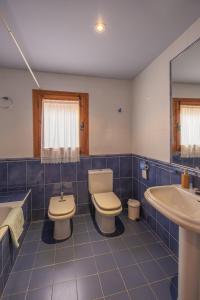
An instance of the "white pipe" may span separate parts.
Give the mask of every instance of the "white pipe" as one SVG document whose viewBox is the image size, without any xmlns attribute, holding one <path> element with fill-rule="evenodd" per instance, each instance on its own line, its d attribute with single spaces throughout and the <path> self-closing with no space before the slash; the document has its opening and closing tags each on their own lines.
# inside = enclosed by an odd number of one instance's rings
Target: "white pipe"
<svg viewBox="0 0 200 300">
<path fill-rule="evenodd" d="M 27 67 L 35 82 L 39 89 L 40 89 L 40 86 L 37 79 L 36 78 L 36 77 L 33 72 L 26 58 L 23 53 L 21 48 L 13 33 L 10 28 L 8 24 L 1 14 L 0 15 L 0 19 L 2 22 L 4 26 L 12 38 L 15 44 L 23 59 Z"/>
</svg>

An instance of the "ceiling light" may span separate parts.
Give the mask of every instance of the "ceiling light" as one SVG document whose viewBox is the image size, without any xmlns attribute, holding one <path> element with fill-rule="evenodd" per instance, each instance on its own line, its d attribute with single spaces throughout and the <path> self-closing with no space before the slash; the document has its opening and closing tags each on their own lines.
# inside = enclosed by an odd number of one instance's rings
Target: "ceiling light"
<svg viewBox="0 0 200 300">
<path fill-rule="evenodd" d="M 101 33 L 103 33 L 104 32 L 106 28 L 106 24 L 102 22 L 98 22 L 97 24 L 96 22 L 95 28 L 96 32 Z"/>
</svg>

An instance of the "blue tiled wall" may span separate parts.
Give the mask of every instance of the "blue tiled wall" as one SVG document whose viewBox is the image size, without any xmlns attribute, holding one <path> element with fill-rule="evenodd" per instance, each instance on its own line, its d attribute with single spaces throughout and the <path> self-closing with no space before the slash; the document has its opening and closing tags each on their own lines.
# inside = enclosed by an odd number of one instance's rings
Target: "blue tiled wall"
<svg viewBox="0 0 200 300">
<path fill-rule="evenodd" d="M 146 200 L 144 196 L 144 193 L 147 188 L 151 186 L 161 185 L 176 184 L 180 183 L 181 174 L 182 170 L 170 164 L 138 156 L 133 155 L 132 167 L 133 169 L 133 182 L 132 180 L 133 188 L 133 197 L 140 200 L 142 205 L 141 210 L 142 216 L 145 220 L 150 226 L 160 237 L 171 250 L 178 256 L 178 226 L 165 217 L 153 208 Z M 148 179 L 146 180 L 142 178 L 141 166 L 145 161 L 149 167 Z"/>
<path fill-rule="evenodd" d="M 0 297 L 7 280 L 18 253 L 20 248 L 15 248 L 12 243 L 10 236 L 8 229 L 0 242 Z M 29 225 L 31 220 L 31 192 L 26 199 L 24 203 L 22 208 L 24 213 L 25 222 L 24 231 L 20 238 L 19 243 L 21 245 Z M 14 194 L 10 196 L 13 198 L 13 201 L 17 201 L 19 200 L 16 196 L 16 200 L 15 198 L 15 193 L 12 193 Z"/>
<path fill-rule="evenodd" d="M 181 153 L 175 153 L 177 154 L 173 154 L 172 159 L 172 160 L 174 163 L 183 165 L 193 168 L 195 168 L 200 166 L 200 158 L 198 157 L 182 158 L 180 154 Z"/>
<path fill-rule="evenodd" d="M 113 170 L 114 176 L 114 190 L 121 199 L 124 205 L 126 205 L 127 199 L 132 196 L 132 155 L 110 155 L 106 156 L 96 156 L 82 157 L 79 163 L 56 164 L 48 164 L 44 165 L 40 163 L 40 160 L 34 159 L 29 159 L 25 160 L 19 159 L 15 161 L 14 160 L 0 161 L 0 192 L 5 191 L 27 189 L 31 188 L 32 192 L 32 220 L 42 219 L 46 217 L 50 198 L 52 196 L 61 194 L 60 193 L 62 189 L 65 194 L 72 194 L 75 196 L 77 208 L 77 213 L 87 213 L 89 210 L 88 175 L 88 169 L 110 168 Z"/>
<path fill-rule="evenodd" d="M 143 218 L 160 237 L 173 252 L 178 256 L 178 226 L 167 219 L 148 204 L 144 197 L 144 192 L 149 186 L 171 184 L 175 183 L 180 183 L 180 175 L 182 170 L 170 164 L 135 155 L 110 155 L 106 156 L 96 156 L 82 157 L 79 163 L 57 164 L 42 165 L 38 159 L 0 161 L 0 193 L 5 191 L 14 190 L 22 190 L 31 188 L 32 192 L 32 219 L 35 220 L 46 218 L 50 196 L 61 194 L 61 189 L 67 194 L 74 194 L 76 201 L 77 209 L 77 213 L 89 213 L 89 208 L 88 175 L 88 169 L 105 168 L 112 168 L 114 175 L 114 191 L 121 199 L 124 207 L 126 207 L 128 198 L 133 197 L 140 200 L 142 205 L 141 212 Z M 144 180 L 141 175 L 141 165 L 147 162 L 149 167 L 149 175 L 147 180 Z M 195 185 L 200 185 L 198 177 L 191 177 Z"/>
</svg>

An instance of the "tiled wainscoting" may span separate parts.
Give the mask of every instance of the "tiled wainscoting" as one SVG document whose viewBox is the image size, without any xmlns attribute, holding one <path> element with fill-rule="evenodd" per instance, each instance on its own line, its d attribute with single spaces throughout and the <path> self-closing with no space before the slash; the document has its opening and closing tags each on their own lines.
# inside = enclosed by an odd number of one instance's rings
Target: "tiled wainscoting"
<svg viewBox="0 0 200 300">
<path fill-rule="evenodd" d="M 133 197 L 140 200 L 142 205 L 142 216 L 145 220 L 150 226 L 159 236 L 170 249 L 178 256 L 178 239 L 179 237 L 178 226 L 165 217 L 156 210 L 150 205 L 149 205 L 144 196 L 144 193 L 147 188 L 151 186 L 161 185 L 178 184 L 180 183 L 181 174 L 182 170 L 170 164 L 138 156 L 133 156 L 132 160 L 133 180 Z M 142 178 L 142 167 L 145 161 L 149 168 L 147 181 Z"/>
<path fill-rule="evenodd" d="M 162 162 L 135 155 L 110 155 L 108 156 L 96 156 L 84 157 L 77 163 L 73 163 L 57 165 L 56 164 L 42 165 L 38 159 L 26 159 L 0 161 L 0 203 L 2 194 L 13 192 L 13 195 L 17 195 L 22 190 L 27 190 L 31 188 L 32 192 L 29 197 L 23 208 L 25 213 L 26 224 L 28 225 L 32 216 L 32 220 L 44 219 L 48 210 L 49 199 L 52 195 L 56 195 L 60 194 L 61 190 L 66 194 L 74 194 L 76 201 L 78 214 L 89 212 L 89 198 L 87 177 L 89 169 L 111 168 L 114 174 L 114 191 L 122 200 L 124 207 L 127 207 L 127 200 L 131 197 L 141 200 L 141 215 L 143 219 L 160 238 L 172 251 L 178 257 L 178 226 L 170 221 L 148 204 L 144 197 L 144 193 L 147 188 L 151 186 L 158 185 L 175 184 L 180 183 L 181 168 Z M 3 289 L 18 252 L 13 250 L 8 230 L 0 242 L 0 294 Z M 142 170 L 145 162 L 149 168 L 147 180 L 142 178 Z M 200 180 L 195 176 L 190 176 L 195 186 Z M 25 229 L 22 240 L 26 231 Z"/>
<path fill-rule="evenodd" d="M 173 154 L 172 161 L 177 164 L 183 165 L 191 168 L 195 168 L 199 166 L 200 164 L 200 158 L 198 157 L 196 157 L 182 158 L 180 153 L 176 154 Z"/>
<path fill-rule="evenodd" d="M 114 175 L 114 190 L 121 199 L 124 205 L 126 204 L 128 198 L 132 197 L 132 155 L 110 155 L 108 156 L 96 156 L 82 157 L 79 163 L 56 164 L 48 164 L 44 165 L 40 163 L 40 160 L 34 159 L 24 159 L 0 161 L 0 192 L 15 190 L 22 190 L 31 188 L 32 192 L 32 220 L 43 219 L 47 214 L 50 196 L 60 195 L 61 190 L 66 194 L 74 194 L 76 201 L 77 213 L 88 213 L 89 211 L 88 174 L 88 169 L 112 168 Z"/>
<path fill-rule="evenodd" d="M 178 227 L 158 212 L 148 204 L 144 197 L 145 190 L 150 186 L 172 184 L 180 183 L 180 175 L 182 170 L 170 164 L 134 155 L 128 154 L 126 155 L 118 155 L 96 156 L 82 157 L 79 163 L 57 164 L 52 164 L 42 165 L 38 159 L 24 159 L 0 161 L 0 193 L 12 190 L 22 190 L 31 188 L 32 192 L 32 220 L 44 219 L 47 215 L 49 200 L 51 196 L 60 194 L 61 190 L 66 194 L 74 194 L 76 200 L 77 210 L 78 214 L 89 212 L 89 205 L 90 199 L 88 189 L 88 169 L 112 168 L 114 175 L 114 191 L 121 199 L 125 208 L 127 205 L 127 200 L 131 197 L 141 200 L 142 208 L 142 216 L 150 226 L 173 252 L 178 256 Z M 145 161 L 149 167 L 148 179 L 144 180 L 141 175 L 141 168 Z M 194 183 L 197 178 L 193 176 Z"/>
<path fill-rule="evenodd" d="M 2 292 L 14 263 L 19 252 L 20 247 L 16 249 L 13 245 L 11 240 L 9 231 L 7 229 L 5 233 L 0 241 L 0 296 Z M 11 194 L 12 201 L 19 201 L 25 198 L 26 196 L 26 199 L 22 207 L 24 215 L 25 223 L 24 227 L 24 231 L 20 238 L 19 244 L 21 245 L 25 235 L 28 229 L 31 219 L 31 191 L 30 193 L 24 192 L 20 192 L 22 193 Z M 3 197 L 0 196 L 0 202 Z"/>
</svg>

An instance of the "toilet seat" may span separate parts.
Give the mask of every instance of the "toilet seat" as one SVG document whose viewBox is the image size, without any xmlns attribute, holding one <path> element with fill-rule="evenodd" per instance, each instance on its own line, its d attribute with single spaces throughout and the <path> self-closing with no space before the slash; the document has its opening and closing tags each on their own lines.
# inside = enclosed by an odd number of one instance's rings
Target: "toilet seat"
<svg viewBox="0 0 200 300">
<path fill-rule="evenodd" d="M 95 216 L 95 220 L 98 227 L 100 231 L 104 234 L 113 234 L 116 230 L 115 217 L 121 213 L 122 209 L 121 201 L 113 191 L 113 170 L 109 169 L 99 169 L 97 170 L 88 170 L 88 186 L 91 197 L 92 202 L 94 206 Z"/>
<path fill-rule="evenodd" d="M 69 218 L 75 214 L 76 207 L 75 206 L 74 196 L 72 195 L 67 195 L 69 196 L 64 196 L 62 201 L 60 196 L 52 197 L 51 196 L 48 213 L 50 219 L 55 220 L 60 220 Z"/>
<path fill-rule="evenodd" d="M 98 205 L 94 195 L 92 195 L 91 198 L 95 208 L 98 213 L 106 217 L 109 217 L 116 216 L 121 213 L 122 209 L 121 201 L 120 203 L 120 207 L 116 208 L 118 209 L 113 209 L 107 210 L 109 209 L 103 209 L 98 206 L 100 205 Z M 117 198 L 117 199 L 119 198 L 115 195 Z M 97 197 L 98 199 L 98 196 Z"/>
<path fill-rule="evenodd" d="M 107 192 L 105 193 L 95 193 L 94 196 L 94 200 L 95 200 L 98 207 L 103 210 L 110 211 L 117 210 L 121 208 L 121 202 L 119 198 L 114 194 L 116 193 L 111 192 Z"/>
<path fill-rule="evenodd" d="M 73 195 L 63 196 L 63 200 L 61 200 L 60 196 L 54 197 L 53 196 L 50 200 L 49 208 L 49 212 L 51 215 L 58 216 L 62 216 L 68 214 L 69 214 L 74 210 L 75 206 L 74 198 Z"/>
</svg>

